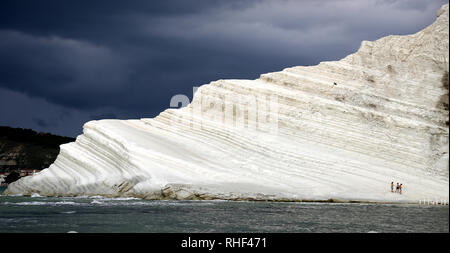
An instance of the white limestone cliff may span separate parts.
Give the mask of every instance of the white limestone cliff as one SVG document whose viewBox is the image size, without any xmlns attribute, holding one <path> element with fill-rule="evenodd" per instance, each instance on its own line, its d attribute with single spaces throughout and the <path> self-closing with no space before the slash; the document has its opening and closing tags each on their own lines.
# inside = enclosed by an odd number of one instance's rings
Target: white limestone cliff
<svg viewBox="0 0 450 253">
<path fill-rule="evenodd" d="M 55 163 L 36 175 L 23 178 L 9 185 L 4 194 L 14 195 L 71 196 L 84 195 L 131 196 L 152 199 L 221 199 L 288 200 L 342 200 L 392 202 L 413 202 L 431 200 L 449 201 L 449 189 L 448 66 L 449 62 L 448 17 L 448 4 L 439 9 L 437 21 L 415 34 L 404 36 L 391 35 L 372 42 L 363 41 L 359 50 L 339 61 L 322 62 L 316 66 L 300 66 L 262 75 L 258 80 L 219 80 L 200 87 L 189 106 L 178 109 L 168 109 L 153 119 L 90 121 L 84 125 L 84 131 L 75 142 L 63 145 Z M 390 193 L 390 181 L 404 183 L 403 194 Z"/>
</svg>

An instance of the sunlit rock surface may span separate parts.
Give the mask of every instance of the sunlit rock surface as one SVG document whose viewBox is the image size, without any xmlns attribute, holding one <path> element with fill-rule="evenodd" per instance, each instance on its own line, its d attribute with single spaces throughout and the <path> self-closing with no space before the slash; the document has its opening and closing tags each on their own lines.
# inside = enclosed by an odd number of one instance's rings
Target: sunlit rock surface
<svg viewBox="0 0 450 253">
<path fill-rule="evenodd" d="M 449 61 L 448 5 L 444 5 L 438 12 L 437 20 L 431 25 L 415 34 L 404 36 L 388 36 L 372 42 L 363 41 L 359 50 L 339 61 L 323 62 L 316 66 L 300 66 L 262 75 L 258 80 L 221 80 L 199 87 L 191 104 L 180 109 L 168 109 L 153 119 L 92 121 L 84 124 L 84 132 L 75 142 L 63 145 L 55 163 L 38 174 L 24 178 L 10 185 L 4 194 L 56 196 L 88 195 L 131 196 L 153 199 L 210 199 L 299 200 L 342 200 L 396 202 L 413 202 L 431 200 L 449 201 L 448 65 Z M 390 193 L 390 181 L 404 183 L 403 194 Z"/>
</svg>

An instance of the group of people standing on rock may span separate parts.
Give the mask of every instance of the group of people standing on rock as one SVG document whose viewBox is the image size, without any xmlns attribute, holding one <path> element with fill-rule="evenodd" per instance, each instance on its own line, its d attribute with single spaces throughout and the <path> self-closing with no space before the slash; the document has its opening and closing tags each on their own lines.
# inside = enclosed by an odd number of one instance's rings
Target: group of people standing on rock
<svg viewBox="0 0 450 253">
<path fill-rule="evenodd" d="M 403 194 L 402 193 L 402 191 L 403 185 L 398 183 L 398 181 L 395 188 L 395 193 Z M 394 182 L 391 182 L 391 192 L 394 192 Z"/>
</svg>

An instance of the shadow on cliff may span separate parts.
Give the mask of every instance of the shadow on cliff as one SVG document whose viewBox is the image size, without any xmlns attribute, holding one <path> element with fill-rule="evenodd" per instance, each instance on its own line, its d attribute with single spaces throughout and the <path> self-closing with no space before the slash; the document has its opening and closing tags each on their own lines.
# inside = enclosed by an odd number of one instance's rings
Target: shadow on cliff
<svg viewBox="0 0 450 253">
<path fill-rule="evenodd" d="M 437 107 L 438 109 L 449 110 L 449 72 L 447 71 L 446 70 L 441 79 L 442 86 L 446 91 L 440 98 L 438 102 Z M 449 126 L 449 120 L 447 120 L 446 123 L 447 126 Z"/>
</svg>

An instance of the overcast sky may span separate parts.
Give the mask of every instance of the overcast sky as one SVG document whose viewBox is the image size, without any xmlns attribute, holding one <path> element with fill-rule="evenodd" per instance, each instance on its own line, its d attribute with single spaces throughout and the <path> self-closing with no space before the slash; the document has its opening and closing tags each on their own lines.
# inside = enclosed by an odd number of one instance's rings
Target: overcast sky
<svg viewBox="0 0 450 253">
<path fill-rule="evenodd" d="M 436 11 L 448 0 L 310 0 L 298 1 L 276 0 L 250 1 L 235 0 L 215 1 L 211 0 L 193 1 L 182 0 L 174 1 L 122 1 L 118 0 L 88 1 L 51 0 L 33 1 L 1 0 L 0 5 L 0 125 L 26 128 L 63 135 L 74 136 L 81 134 L 83 124 L 91 119 L 113 118 L 126 119 L 152 117 L 169 107 L 171 97 L 177 94 L 185 94 L 192 98 L 192 87 L 202 85 L 218 79 L 257 79 L 261 73 L 279 71 L 284 68 L 299 65 L 316 65 L 321 61 L 338 60 L 357 50 L 362 40 L 374 40 L 390 34 L 401 35 L 415 33 L 435 21 Z"/>
</svg>

